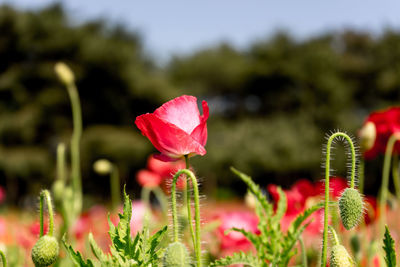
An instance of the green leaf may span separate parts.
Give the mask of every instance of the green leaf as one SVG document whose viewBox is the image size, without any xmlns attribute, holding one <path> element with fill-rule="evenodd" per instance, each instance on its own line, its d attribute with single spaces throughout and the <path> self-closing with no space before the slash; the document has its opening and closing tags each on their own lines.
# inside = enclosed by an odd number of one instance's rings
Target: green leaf
<svg viewBox="0 0 400 267">
<path fill-rule="evenodd" d="M 271 224 L 272 223 L 273 225 L 277 224 L 280 224 L 280 222 L 284 215 L 286 211 L 287 207 L 287 199 L 286 195 L 279 186 L 277 189 L 279 195 L 279 199 L 275 215 L 273 216 Z"/>
<path fill-rule="evenodd" d="M 316 204 L 313 206 L 307 209 L 302 213 L 296 217 L 295 221 L 291 224 L 288 231 L 289 231 L 293 232 L 297 230 L 305 220 L 315 212 L 320 209 L 323 208 L 323 202 Z"/>
<path fill-rule="evenodd" d="M 98 260 L 103 263 L 106 262 L 111 262 L 111 260 L 110 255 L 106 255 L 102 250 L 97 244 L 93 237 L 92 232 L 91 234 L 90 232 L 88 237 L 90 246 L 93 253 Z"/>
<path fill-rule="evenodd" d="M 259 244 L 259 236 L 251 232 L 247 231 L 243 229 L 239 229 L 239 228 L 234 227 L 224 232 L 225 235 L 232 231 L 238 232 L 243 234 L 249 241 L 255 245 L 255 246 Z"/>
<path fill-rule="evenodd" d="M 271 216 L 272 214 L 272 206 L 268 201 L 265 195 L 261 190 L 258 185 L 253 182 L 250 176 L 248 176 L 245 174 L 239 171 L 233 167 L 230 167 L 231 171 L 236 175 L 244 182 L 246 183 L 251 193 L 253 193 L 262 206 L 267 216 Z"/>
<path fill-rule="evenodd" d="M 164 228 L 160 230 L 150 238 L 149 243 L 150 243 L 150 247 L 148 251 L 149 254 L 152 255 L 155 253 L 156 249 L 162 240 L 167 231 L 167 226 L 164 227 Z"/>
<path fill-rule="evenodd" d="M 390 232 L 386 224 L 385 229 L 385 231 L 383 243 L 384 243 L 383 248 L 385 252 L 385 260 L 388 267 L 395 267 L 396 265 L 396 260 L 395 243 L 393 239 L 390 234 Z"/>
<path fill-rule="evenodd" d="M 240 253 L 235 253 L 231 256 L 228 256 L 224 258 L 216 260 L 216 261 L 210 264 L 210 267 L 221 266 L 227 266 L 235 264 L 244 264 L 249 266 L 256 267 L 266 266 L 266 264 L 262 262 L 257 258 L 254 256 L 246 254 L 243 252 L 238 252 Z"/>
<path fill-rule="evenodd" d="M 84 261 L 80 252 L 75 252 L 71 245 L 68 245 L 65 241 L 65 235 L 62 239 L 62 242 L 67 251 L 67 255 L 68 254 L 75 265 L 75 266 L 86 267 L 94 267 L 94 266 L 93 262 L 89 259 L 88 258 L 87 262 Z"/>
</svg>

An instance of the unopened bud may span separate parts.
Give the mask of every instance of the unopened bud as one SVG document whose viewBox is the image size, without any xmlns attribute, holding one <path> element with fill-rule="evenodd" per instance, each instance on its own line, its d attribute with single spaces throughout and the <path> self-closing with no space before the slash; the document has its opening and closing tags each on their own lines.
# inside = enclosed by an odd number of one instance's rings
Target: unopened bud
<svg viewBox="0 0 400 267">
<path fill-rule="evenodd" d="M 57 239 L 55 237 L 47 235 L 44 235 L 38 240 L 32 249 L 31 255 L 34 263 L 36 267 L 45 267 L 51 265 L 56 262 L 59 254 L 59 247 Z"/>
<path fill-rule="evenodd" d="M 93 168 L 95 172 L 101 175 L 106 175 L 110 173 L 111 173 L 113 167 L 111 162 L 105 159 L 101 159 L 99 160 L 98 160 L 93 164 Z"/>
<path fill-rule="evenodd" d="M 58 62 L 55 66 L 55 71 L 60 80 L 66 85 L 69 85 L 74 83 L 75 79 L 74 75 L 72 71 L 66 64 L 62 62 Z"/>
<path fill-rule="evenodd" d="M 339 205 L 340 215 L 342 222 L 343 226 L 348 230 L 349 230 L 358 224 L 360 220 L 363 216 L 363 208 L 364 210 L 363 200 L 360 193 L 356 189 L 352 188 L 347 188 L 342 194 L 339 200 Z"/>
<path fill-rule="evenodd" d="M 340 245 L 334 245 L 332 248 L 331 252 L 330 261 L 330 266 L 335 267 L 350 267 L 354 265 L 353 262 L 352 258 L 350 256 L 344 246 Z"/>
<path fill-rule="evenodd" d="M 360 144 L 361 147 L 363 151 L 367 151 L 373 147 L 375 142 L 376 136 L 376 128 L 374 123 L 372 122 L 367 122 L 361 129 L 359 132 Z"/>
<path fill-rule="evenodd" d="M 174 242 L 169 245 L 166 250 L 163 259 L 163 266 L 166 267 L 189 267 L 190 265 L 190 261 L 189 254 L 185 245 L 179 242 Z"/>
</svg>

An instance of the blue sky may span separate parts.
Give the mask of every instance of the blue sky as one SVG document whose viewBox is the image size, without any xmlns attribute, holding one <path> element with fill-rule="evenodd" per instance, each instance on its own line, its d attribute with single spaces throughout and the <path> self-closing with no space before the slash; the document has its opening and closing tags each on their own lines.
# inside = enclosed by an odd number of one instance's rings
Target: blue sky
<svg viewBox="0 0 400 267">
<path fill-rule="evenodd" d="M 154 1 L 155 0 L 61 0 L 74 20 L 82 21 L 92 18 L 104 17 L 114 22 L 124 23 L 130 29 L 139 31 L 142 35 L 145 46 L 149 51 L 162 58 L 168 57 L 174 53 L 184 53 L 223 41 L 228 41 L 238 47 L 245 47 L 253 41 L 259 39 L 264 39 L 280 29 L 288 31 L 298 38 L 305 38 L 329 30 L 338 30 L 348 27 L 371 31 L 377 33 L 389 27 L 400 29 L 400 0 L 336 0 L 332 1 L 316 0 L 277 0 L 273 1 L 261 0 L 245 1 L 223 0 L 204 0 L 200 1 L 180 0 Z M 38 8 L 57 1 L 51 0 L 0 0 L 0 3 L 5 3 L 24 8 Z"/>
</svg>

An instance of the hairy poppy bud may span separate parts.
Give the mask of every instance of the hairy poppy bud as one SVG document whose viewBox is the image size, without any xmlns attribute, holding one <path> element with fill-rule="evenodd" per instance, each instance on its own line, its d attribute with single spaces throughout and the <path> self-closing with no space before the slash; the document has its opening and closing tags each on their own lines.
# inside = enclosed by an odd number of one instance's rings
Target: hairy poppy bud
<svg viewBox="0 0 400 267">
<path fill-rule="evenodd" d="M 47 235 L 44 235 L 38 240 L 32 249 L 31 255 L 34 263 L 36 267 L 45 267 L 50 265 L 56 262 L 57 259 L 59 254 L 59 247 L 57 239 L 55 237 Z"/>
<path fill-rule="evenodd" d="M 163 266 L 174 267 L 186 267 L 190 266 L 190 260 L 189 255 L 187 249 L 184 244 L 183 244 L 179 242 L 175 242 L 173 243 L 172 243 L 168 246 L 164 255 L 163 262 Z"/>
<path fill-rule="evenodd" d="M 360 141 L 360 145 L 363 150 L 366 151 L 367 151 L 373 147 L 375 142 L 376 136 L 376 127 L 374 123 L 370 121 L 371 122 L 368 122 L 363 126 L 359 132 Z"/>
<path fill-rule="evenodd" d="M 334 245 L 332 248 L 331 252 L 330 261 L 330 266 L 335 267 L 349 267 L 353 266 L 353 261 L 344 246 L 340 245 Z"/>
<path fill-rule="evenodd" d="M 70 85 L 70 84 L 74 83 L 75 78 L 73 73 L 69 67 L 64 63 L 62 62 L 58 62 L 55 66 L 55 71 L 60 80 L 66 85 Z"/>
<path fill-rule="evenodd" d="M 348 230 L 349 230 L 358 224 L 358 223 L 363 216 L 363 202 L 362 198 L 360 194 L 357 189 L 351 188 L 347 188 L 342 194 L 339 200 L 339 205 L 340 215 L 342 222 L 343 226 Z"/>
</svg>

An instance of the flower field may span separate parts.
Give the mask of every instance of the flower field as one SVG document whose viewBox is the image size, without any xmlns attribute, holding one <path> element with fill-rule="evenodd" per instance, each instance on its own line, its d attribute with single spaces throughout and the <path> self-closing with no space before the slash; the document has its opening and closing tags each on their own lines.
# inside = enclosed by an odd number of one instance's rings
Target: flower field
<svg viewBox="0 0 400 267">
<path fill-rule="evenodd" d="M 183 95 L 167 102 L 153 112 L 138 116 L 134 124 L 159 152 L 148 157 L 146 166 L 136 173 L 136 179 L 142 188 L 140 198 L 133 201 L 121 186 L 118 168 L 106 159 L 100 159 L 93 164 L 94 171 L 101 175 L 110 177 L 111 206 L 94 205 L 83 211 L 83 193 L 80 173 L 79 150 L 82 127 L 81 108 L 73 71 L 63 63 L 57 63 L 54 70 L 70 95 L 74 125 L 70 146 L 71 166 L 71 180 L 67 179 L 65 144 L 59 144 L 57 151 L 57 177 L 51 189 L 41 191 L 39 199 L 39 214 L 5 210 L 0 221 L 0 236 L 3 266 L 107 266 L 286 266 L 290 265 L 313 266 L 396 266 L 396 247 L 394 239 L 398 234 L 398 201 L 399 195 L 398 148 L 400 117 L 398 107 L 372 113 L 359 132 L 360 154 L 356 139 L 343 132 L 335 131 L 327 137 L 324 166 L 325 178 L 314 183 L 306 179 L 298 179 L 289 189 L 282 189 L 279 185 L 271 184 L 262 189 L 247 175 L 231 167 L 232 175 L 243 181 L 243 186 L 248 186 L 245 198 L 227 202 L 216 202 L 206 199 L 202 199 L 196 172 L 189 160 L 195 156 L 205 156 L 208 133 L 209 108 L 206 101 L 202 101 L 202 115 L 198 108 L 196 96 Z M 373 196 L 363 195 L 364 158 L 372 159 L 384 153 L 384 165 L 382 169 L 382 184 L 378 200 Z M 345 144 L 349 178 L 330 176 L 331 150 L 339 144 Z M 397 194 L 390 194 L 387 189 L 391 172 Z M 2 189 L 2 200 L 6 199 L 7 192 Z"/>
</svg>

